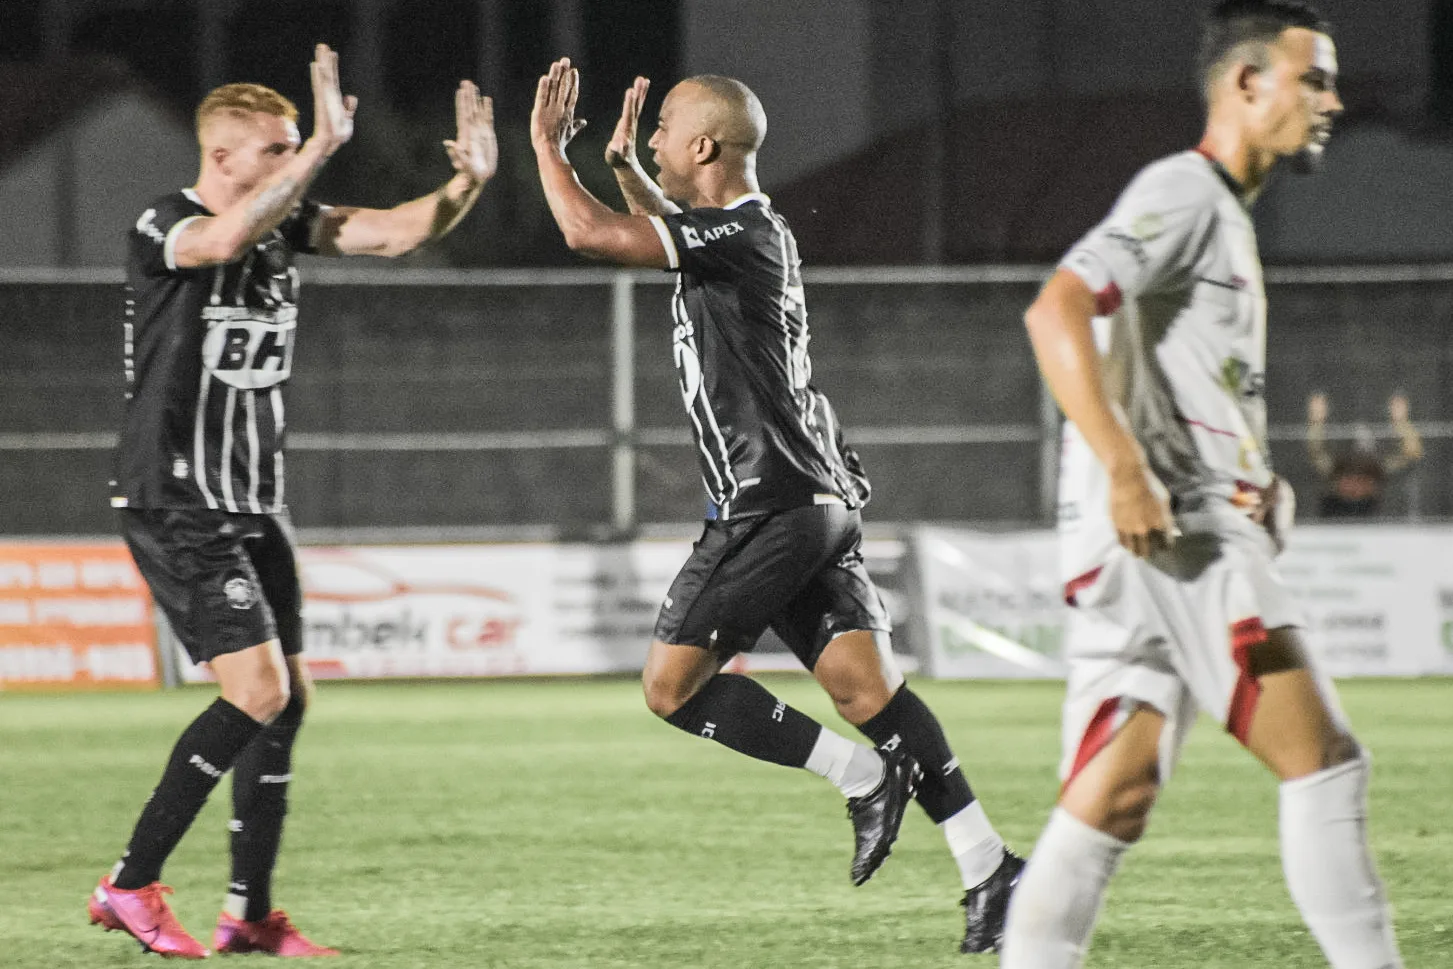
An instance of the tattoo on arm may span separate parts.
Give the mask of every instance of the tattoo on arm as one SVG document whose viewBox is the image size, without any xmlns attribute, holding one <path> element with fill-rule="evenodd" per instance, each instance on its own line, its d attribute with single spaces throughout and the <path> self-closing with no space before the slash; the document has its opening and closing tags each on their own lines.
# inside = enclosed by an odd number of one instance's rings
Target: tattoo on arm
<svg viewBox="0 0 1453 969">
<path fill-rule="evenodd" d="M 245 226 L 249 236 L 269 223 L 274 225 L 288 214 L 299 199 L 302 193 L 302 188 L 296 178 L 284 178 L 274 185 L 265 187 L 248 205 L 245 212 Z"/>
<path fill-rule="evenodd" d="M 659 187 L 648 177 L 638 163 L 611 167 L 618 185 L 627 203 L 630 212 L 634 215 L 656 216 L 679 213 L 680 209 L 666 197 Z"/>
</svg>

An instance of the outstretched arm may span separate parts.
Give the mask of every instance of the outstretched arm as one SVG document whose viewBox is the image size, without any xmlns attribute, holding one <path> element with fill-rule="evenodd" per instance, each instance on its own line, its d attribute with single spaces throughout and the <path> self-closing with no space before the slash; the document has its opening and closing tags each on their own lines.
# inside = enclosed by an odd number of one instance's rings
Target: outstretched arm
<svg viewBox="0 0 1453 969">
<path fill-rule="evenodd" d="M 181 229 L 174 244 L 174 265 L 180 269 L 231 263 L 291 215 L 321 167 L 352 136 L 356 98 L 342 96 L 339 82 L 337 54 L 324 44 L 318 44 L 310 67 L 314 106 L 314 133 L 285 166 L 225 211 L 214 216 L 193 218 Z"/>
<path fill-rule="evenodd" d="M 332 207 L 321 212 L 316 243 L 321 254 L 399 256 L 450 232 L 473 206 L 486 182 L 497 172 L 498 148 L 494 126 L 492 98 L 480 96 L 474 83 L 462 80 L 455 97 L 457 135 L 443 143 L 456 173 L 436 191 L 386 210 L 354 207 Z"/>
<path fill-rule="evenodd" d="M 658 215 L 681 212 L 680 208 L 666 197 L 660 188 L 647 174 L 638 159 L 636 147 L 639 118 L 649 85 L 648 78 L 637 76 L 632 87 L 625 92 L 622 113 L 605 153 L 606 162 L 611 167 L 631 213 L 637 215 Z"/>
<path fill-rule="evenodd" d="M 1077 274 L 1062 268 L 1055 272 L 1026 314 L 1025 320 L 1042 375 L 1068 420 L 1074 423 L 1109 474 L 1111 513 L 1121 544 L 1138 556 L 1144 556 L 1163 543 L 1168 544 L 1175 533 L 1165 489 L 1151 474 L 1143 451 L 1105 392 L 1099 355 L 1091 324 L 1097 312 L 1095 295 Z"/>
<path fill-rule="evenodd" d="M 669 257 L 650 219 L 640 215 L 627 215 L 615 212 L 591 195 L 581 184 L 564 151 L 569 142 L 585 123 L 573 117 L 579 90 L 579 76 L 567 57 L 552 64 L 549 73 L 540 79 L 531 118 L 531 135 L 544 193 L 569 248 L 586 256 L 632 266 L 667 268 Z"/>
</svg>

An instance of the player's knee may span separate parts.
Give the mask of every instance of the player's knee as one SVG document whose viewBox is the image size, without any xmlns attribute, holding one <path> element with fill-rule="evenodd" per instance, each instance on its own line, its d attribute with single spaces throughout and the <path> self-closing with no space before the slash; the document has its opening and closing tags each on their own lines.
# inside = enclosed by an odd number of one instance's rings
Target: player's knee
<svg viewBox="0 0 1453 969">
<path fill-rule="evenodd" d="M 649 670 L 643 675 L 642 684 L 646 704 L 652 713 L 663 719 L 668 718 L 689 700 L 691 694 L 683 683 L 653 673 Z"/>
<path fill-rule="evenodd" d="M 892 698 L 892 693 L 883 682 L 873 682 L 849 681 L 825 686 L 826 691 L 834 703 L 840 714 L 851 723 L 860 724 L 877 715 Z"/>
<path fill-rule="evenodd" d="M 1148 777 L 1121 785 L 1111 796 L 1102 830 L 1122 841 L 1129 843 L 1137 842 L 1144 834 L 1159 792 L 1159 785 L 1154 778 Z"/>
<path fill-rule="evenodd" d="M 897 687 L 888 681 L 876 665 L 822 660 L 814 670 L 814 676 L 833 702 L 840 714 L 853 723 L 861 723 L 871 718 L 883 709 L 892 698 Z"/>
<path fill-rule="evenodd" d="M 288 705 L 292 695 L 287 685 L 272 677 L 259 677 L 223 693 L 224 698 L 253 719 L 261 723 L 270 723 L 278 717 Z"/>
</svg>

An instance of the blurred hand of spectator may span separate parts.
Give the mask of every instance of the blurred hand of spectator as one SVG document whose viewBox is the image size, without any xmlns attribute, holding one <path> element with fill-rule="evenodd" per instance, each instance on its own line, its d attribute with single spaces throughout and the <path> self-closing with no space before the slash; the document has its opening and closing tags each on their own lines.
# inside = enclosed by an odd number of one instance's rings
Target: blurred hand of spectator
<svg viewBox="0 0 1453 969">
<path fill-rule="evenodd" d="M 1410 418 L 1410 407 L 1407 397 L 1402 394 L 1395 394 L 1389 399 L 1388 406 L 1389 419 L 1400 444 L 1400 451 L 1385 462 L 1386 470 L 1390 473 L 1397 473 L 1404 470 L 1421 459 L 1423 452 L 1420 436 Z"/>
</svg>

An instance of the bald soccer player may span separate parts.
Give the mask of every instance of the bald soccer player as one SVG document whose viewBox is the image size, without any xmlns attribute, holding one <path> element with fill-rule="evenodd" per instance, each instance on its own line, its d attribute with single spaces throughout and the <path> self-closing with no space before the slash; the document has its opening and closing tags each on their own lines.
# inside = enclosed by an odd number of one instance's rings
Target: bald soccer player
<svg viewBox="0 0 1453 969">
<path fill-rule="evenodd" d="M 1214 7 L 1202 35 L 1200 73 L 1208 118 L 1200 147 L 1153 162 L 1133 179 L 1104 221 L 1072 248 L 1025 316 L 1039 365 L 1067 418 L 1059 505 L 1062 567 L 1071 614 L 1066 645 L 1070 671 L 1064 708 L 1064 787 L 1011 904 L 1003 969 L 1074 969 L 1082 964 L 1108 883 L 1126 851 L 1141 835 L 1188 731 L 1202 710 L 1218 721 L 1279 780 L 1281 859 L 1291 898 L 1335 969 L 1399 969 L 1402 965 L 1384 892 L 1367 843 L 1368 761 L 1306 641 L 1305 620 L 1274 562 L 1290 523 L 1289 491 L 1271 469 L 1263 391 L 1266 374 L 1266 302 L 1250 207 L 1280 159 L 1304 166 L 1320 157 L 1341 106 L 1336 90 L 1337 61 L 1327 26 L 1310 7 L 1291 0 L 1227 0 Z"/>
<path fill-rule="evenodd" d="M 857 839 L 850 878 L 860 885 L 885 861 L 911 797 L 941 826 L 963 877 L 966 916 L 965 953 L 991 950 L 999 941 L 1008 898 L 1023 863 L 996 835 L 930 709 L 905 685 L 888 644 L 890 621 L 862 560 L 860 510 L 870 494 L 867 480 L 825 396 L 812 386 L 804 293 L 794 235 L 759 188 L 754 164 L 767 127 L 762 105 L 745 85 L 726 77 L 700 76 L 681 82 L 666 96 L 651 143 L 660 172 L 659 186 L 648 177 L 635 156 L 636 127 L 648 84 L 642 77 L 626 94 L 621 117 L 606 153 L 632 214 L 615 213 L 582 189 L 564 152 L 581 123 L 573 117 L 580 78 L 566 59 L 539 82 L 531 133 L 545 194 L 569 247 L 595 259 L 677 272 L 673 305 L 675 365 L 708 499 L 705 529 L 664 600 L 642 678 L 648 708 L 672 725 L 757 759 L 819 773 L 846 795 Z M 786 705 L 749 677 L 721 672 L 728 659 L 751 648 L 769 627 L 784 641 L 830 695 L 841 715 L 873 741 L 878 749 L 850 741 Z"/>
<path fill-rule="evenodd" d="M 124 854 L 93 892 L 88 904 L 91 922 L 132 935 L 148 950 L 172 957 L 205 958 L 208 950 L 179 923 L 166 901 L 161 869 L 224 773 L 232 770 L 231 880 L 213 938 L 217 952 L 257 952 L 286 957 L 338 955 L 304 937 L 271 901 L 271 881 L 286 813 L 294 744 L 311 690 L 302 652 L 301 591 L 285 503 L 284 400 L 298 327 L 296 253 L 398 255 L 445 234 L 466 214 L 497 167 L 491 104 L 466 80 L 455 92 L 457 136 L 444 144 L 455 174 L 435 192 L 386 210 L 321 206 L 305 195 L 317 172 L 351 136 L 356 99 L 340 94 L 337 54 L 319 44 L 311 67 L 314 104 L 313 136 L 300 140 L 295 106 L 276 91 L 254 84 L 228 84 L 209 93 L 196 112 L 201 165 L 196 185 L 157 198 L 138 218 L 128 237 L 127 302 L 123 324 L 127 401 L 111 496 L 126 542 L 151 592 L 192 661 L 210 666 L 222 694 L 184 730 L 136 824 Z"/>
</svg>

